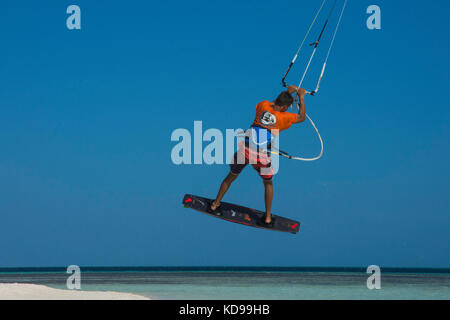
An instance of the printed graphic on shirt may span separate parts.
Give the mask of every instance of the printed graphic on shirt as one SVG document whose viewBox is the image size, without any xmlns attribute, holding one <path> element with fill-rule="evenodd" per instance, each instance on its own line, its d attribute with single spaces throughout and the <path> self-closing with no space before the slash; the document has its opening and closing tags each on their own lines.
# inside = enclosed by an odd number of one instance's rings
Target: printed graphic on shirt
<svg viewBox="0 0 450 320">
<path fill-rule="evenodd" d="M 260 123 L 265 126 L 270 126 L 275 124 L 277 120 L 275 115 L 267 111 L 264 111 L 260 116 Z"/>
</svg>

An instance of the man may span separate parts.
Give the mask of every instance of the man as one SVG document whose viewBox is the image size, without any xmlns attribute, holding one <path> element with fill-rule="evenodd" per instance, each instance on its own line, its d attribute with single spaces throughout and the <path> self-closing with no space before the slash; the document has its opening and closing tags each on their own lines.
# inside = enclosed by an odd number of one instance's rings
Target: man
<svg viewBox="0 0 450 320">
<path fill-rule="evenodd" d="M 306 91 L 302 88 L 297 89 L 297 87 L 290 85 L 287 91 L 282 91 L 274 102 L 264 101 L 257 104 L 255 118 L 251 128 L 250 138 L 246 138 L 245 145 L 240 147 L 234 156 L 233 161 L 230 165 L 230 171 L 226 178 L 223 180 L 216 198 L 211 204 L 210 208 L 210 212 L 215 213 L 220 204 L 220 202 L 232 183 L 238 176 L 247 164 L 251 163 L 253 167 L 259 174 L 262 177 L 265 189 L 265 216 L 260 223 L 267 227 L 272 227 L 273 223 L 271 215 L 271 208 L 273 196 L 273 186 L 272 182 L 273 172 L 271 165 L 269 152 L 256 152 L 249 144 L 255 144 L 259 147 L 264 146 L 265 150 L 270 149 L 270 142 L 279 132 L 287 129 L 293 124 L 303 122 L 306 117 L 304 98 Z M 299 98 L 299 109 L 298 114 L 286 112 L 292 104 L 294 99 L 291 95 L 296 91 Z M 243 158 L 246 161 L 238 161 Z"/>
</svg>

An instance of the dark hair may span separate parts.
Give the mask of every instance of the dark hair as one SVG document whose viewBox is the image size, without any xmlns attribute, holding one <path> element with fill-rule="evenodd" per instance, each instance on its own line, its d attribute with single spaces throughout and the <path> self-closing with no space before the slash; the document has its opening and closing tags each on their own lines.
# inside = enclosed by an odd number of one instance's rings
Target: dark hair
<svg viewBox="0 0 450 320">
<path fill-rule="evenodd" d="M 274 104 L 281 107 L 286 106 L 290 106 L 293 102 L 294 100 L 290 93 L 287 91 L 282 91 L 276 99 L 274 103 L 276 103 Z"/>
</svg>

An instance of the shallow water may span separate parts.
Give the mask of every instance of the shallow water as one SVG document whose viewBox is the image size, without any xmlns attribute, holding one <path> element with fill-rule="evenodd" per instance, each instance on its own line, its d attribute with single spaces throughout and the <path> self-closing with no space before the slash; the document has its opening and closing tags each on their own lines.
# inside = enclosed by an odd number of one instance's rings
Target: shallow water
<svg viewBox="0 0 450 320">
<path fill-rule="evenodd" d="M 450 299 L 450 273 L 387 273 L 382 271 L 381 280 L 381 290 L 369 290 L 365 284 L 369 275 L 364 272 L 342 272 L 330 271 L 326 272 L 286 271 L 146 271 L 130 271 L 82 272 L 81 281 L 82 290 L 98 290 L 127 292 L 140 294 L 155 299 L 228 299 L 232 300 L 251 299 L 400 299 Z M 0 272 L 0 282 L 16 282 L 42 284 L 52 287 L 64 289 L 68 273 L 55 272 Z"/>
</svg>

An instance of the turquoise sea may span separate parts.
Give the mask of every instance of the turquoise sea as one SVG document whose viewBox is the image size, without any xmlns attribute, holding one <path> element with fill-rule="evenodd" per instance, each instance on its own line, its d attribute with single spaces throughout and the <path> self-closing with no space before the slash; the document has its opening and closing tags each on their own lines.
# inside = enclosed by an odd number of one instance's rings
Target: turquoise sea
<svg viewBox="0 0 450 320">
<path fill-rule="evenodd" d="M 222 267 L 145 267 L 124 268 L 81 267 L 81 289 L 85 290 L 126 292 L 139 294 L 155 299 L 228 299 L 232 300 L 263 299 L 285 299 L 289 300 L 306 299 L 399 299 L 403 300 L 418 299 L 450 299 L 450 269 L 405 269 L 381 268 L 381 289 L 368 290 L 366 283 L 368 276 L 364 268 L 328 268 Z M 12 282 L 41 284 L 56 288 L 65 289 L 68 275 L 63 268 L 2 268 L 0 272 L 0 283 Z"/>
</svg>

